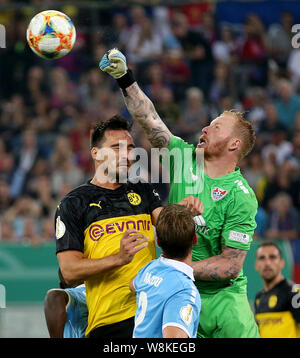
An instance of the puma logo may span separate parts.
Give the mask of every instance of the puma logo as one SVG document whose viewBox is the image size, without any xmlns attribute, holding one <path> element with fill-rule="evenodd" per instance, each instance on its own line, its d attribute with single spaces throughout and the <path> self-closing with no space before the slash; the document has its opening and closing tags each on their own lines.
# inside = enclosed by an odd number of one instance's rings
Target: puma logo
<svg viewBox="0 0 300 358">
<path fill-rule="evenodd" d="M 100 204 L 102 202 L 100 201 L 97 203 L 90 203 L 89 205 L 90 207 L 95 206 L 99 207 L 101 210 L 102 208 Z"/>
</svg>

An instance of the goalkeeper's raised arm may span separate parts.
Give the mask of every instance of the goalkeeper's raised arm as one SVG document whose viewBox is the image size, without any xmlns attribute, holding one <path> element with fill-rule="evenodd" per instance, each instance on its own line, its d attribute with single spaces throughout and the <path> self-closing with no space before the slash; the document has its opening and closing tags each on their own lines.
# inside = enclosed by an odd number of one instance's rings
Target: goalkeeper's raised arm
<svg viewBox="0 0 300 358">
<path fill-rule="evenodd" d="M 172 134 L 157 113 L 152 102 L 139 87 L 133 76 L 131 71 L 128 69 L 125 56 L 117 49 L 114 48 L 108 51 L 102 58 L 99 64 L 100 69 L 105 72 L 106 72 L 116 79 L 122 91 L 125 103 L 132 117 L 142 126 L 146 133 L 149 140 L 153 147 L 163 148 L 168 146 L 170 142 Z"/>
</svg>

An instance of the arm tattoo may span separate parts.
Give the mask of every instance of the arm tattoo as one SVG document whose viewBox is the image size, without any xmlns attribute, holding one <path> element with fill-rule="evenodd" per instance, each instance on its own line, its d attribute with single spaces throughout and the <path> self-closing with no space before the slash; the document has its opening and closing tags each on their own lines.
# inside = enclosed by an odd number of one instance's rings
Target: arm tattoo
<svg viewBox="0 0 300 358">
<path fill-rule="evenodd" d="M 214 256 L 204 260 L 200 261 L 193 262 L 194 274 L 196 279 L 206 281 L 219 281 L 231 279 L 236 278 L 239 274 L 242 268 L 243 263 L 247 253 L 247 251 L 228 247 L 222 244 L 222 252 L 220 255 Z"/>
<path fill-rule="evenodd" d="M 154 106 L 150 99 L 148 98 L 135 82 L 130 86 L 126 90 L 127 95 L 123 97 L 128 110 L 133 118 L 141 125 L 145 132 L 149 140 L 153 147 L 161 148 L 165 147 L 165 149 L 169 145 L 172 135 L 168 128 L 163 122 L 156 111 Z"/>
</svg>

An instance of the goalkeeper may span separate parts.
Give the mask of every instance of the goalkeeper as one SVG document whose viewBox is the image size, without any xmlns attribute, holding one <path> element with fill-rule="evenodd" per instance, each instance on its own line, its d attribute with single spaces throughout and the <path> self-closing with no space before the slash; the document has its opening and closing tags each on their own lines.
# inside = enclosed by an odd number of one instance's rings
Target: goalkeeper
<svg viewBox="0 0 300 358">
<path fill-rule="evenodd" d="M 251 243 L 254 230 L 256 226 L 255 219 L 257 208 L 257 200 L 252 190 L 241 174 L 237 164 L 240 160 L 252 150 L 255 140 L 255 134 L 251 124 L 244 119 L 242 114 L 234 110 L 225 111 L 212 121 L 209 126 L 202 129 L 202 134 L 196 147 L 172 135 L 157 113 L 151 101 L 138 86 L 131 71 L 127 68 L 125 56 L 118 49 L 112 49 L 104 55 L 99 65 L 100 69 L 116 79 L 121 90 L 127 107 L 132 117 L 143 127 L 152 146 L 158 148 L 179 149 L 183 156 L 186 149 L 192 150 L 194 154 L 191 162 L 184 159 L 181 165 L 175 165 L 176 160 L 171 161 L 170 172 L 170 184 L 169 203 L 177 203 L 186 197 L 193 181 L 197 184 L 201 178 L 194 173 L 198 170 L 197 159 L 202 155 L 204 159 L 203 188 L 200 188 L 186 199 L 186 205 L 192 207 L 197 197 L 204 204 L 204 210 L 197 224 L 198 243 L 193 248 L 193 265 L 196 284 L 202 299 L 202 307 L 201 316 L 197 337 L 244 338 L 259 337 L 258 329 L 247 299 L 247 278 L 244 276 L 242 266 Z M 190 179 L 182 174 L 190 172 Z M 173 178 L 182 177 L 181 183 Z"/>
</svg>

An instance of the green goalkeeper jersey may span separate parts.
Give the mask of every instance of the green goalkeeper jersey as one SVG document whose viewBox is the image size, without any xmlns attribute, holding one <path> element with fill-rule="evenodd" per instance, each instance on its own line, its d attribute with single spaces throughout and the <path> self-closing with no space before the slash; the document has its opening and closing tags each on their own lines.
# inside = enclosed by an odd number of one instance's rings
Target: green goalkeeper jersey
<svg viewBox="0 0 300 358">
<path fill-rule="evenodd" d="M 168 148 L 170 161 L 168 165 L 170 169 L 170 184 L 169 203 L 177 203 L 184 198 L 190 195 L 197 196 L 204 206 L 204 210 L 201 216 L 196 219 L 196 229 L 198 238 L 198 242 L 193 248 L 193 261 L 201 260 L 221 254 L 223 245 L 243 250 L 249 250 L 253 234 L 256 227 L 255 217 L 257 210 L 257 202 L 255 194 L 241 174 L 238 167 L 233 172 L 221 177 L 215 178 L 211 178 L 206 175 L 196 162 L 195 147 L 187 143 L 180 138 L 173 136 Z M 243 269 L 237 278 L 224 281 L 195 281 L 196 285 L 201 293 L 213 294 L 223 288 L 227 287 L 237 292 L 246 292 L 247 279 L 243 274 Z M 164 157 L 163 163 L 166 164 Z"/>
</svg>

